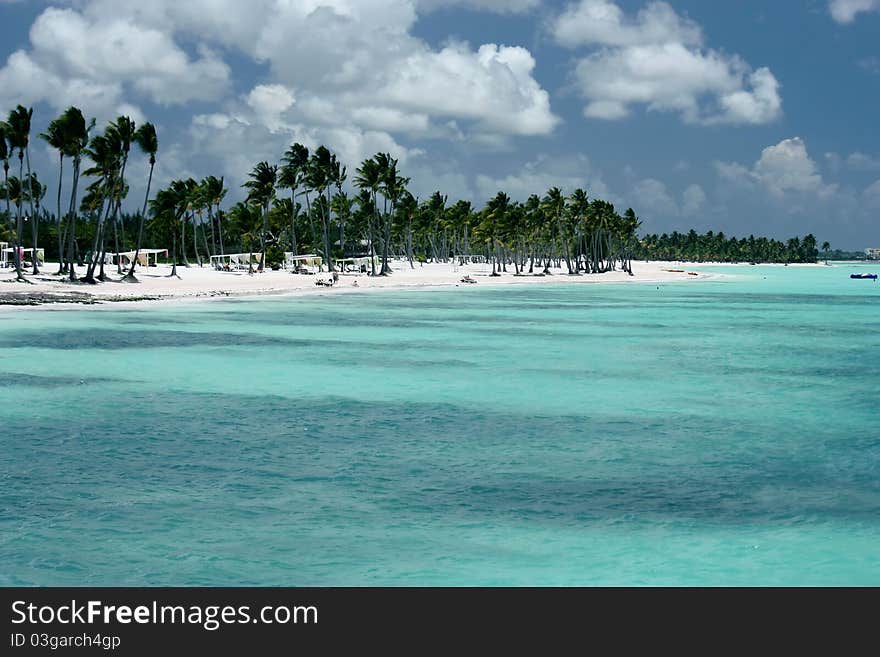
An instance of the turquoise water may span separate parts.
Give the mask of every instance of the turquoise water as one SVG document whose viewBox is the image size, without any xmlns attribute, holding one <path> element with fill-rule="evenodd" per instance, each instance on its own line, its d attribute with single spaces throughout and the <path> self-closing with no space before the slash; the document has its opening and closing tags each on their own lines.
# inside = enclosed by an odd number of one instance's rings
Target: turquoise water
<svg viewBox="0 0 880 657">
<path fill-rule="evenodd" d="M 880 414 L 877 407 L 880 365 L 880 284 L 847 278 L 863 266 L 821 268 L 769 267 L 703 268 L 737 277 L 679 284 L 470 288 L 259 300 L 227 300 L 136 309 L 28 310 L 0 313 L 0 585 L 880 585 Z"/>
</svg>

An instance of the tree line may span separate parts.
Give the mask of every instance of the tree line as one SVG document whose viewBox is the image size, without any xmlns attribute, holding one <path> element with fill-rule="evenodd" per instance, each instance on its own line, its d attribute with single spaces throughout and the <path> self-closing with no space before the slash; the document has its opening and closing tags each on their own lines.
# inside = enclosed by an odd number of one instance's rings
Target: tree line
<svg viewBox="0 0 880 657">
<path fill-rule="evenodd" d="M 37 248 L 41 239 L 47 254 L 60 262 L 56 274 L 70 280 L 95 284 L 108 278 L 105 265 L 107 253 L 136 252 L 126 267 L 117 257 L 117 274 L 134 283 L 139 251 L 148 246 L 170 248 L 171 276 L 178 276 L 177 266 L 206 265 L 212 256 L 246 252 L 260 255 L 251 271 L 281 266 L 285 252 L 319 254 L 331 272 L 337 259 L 368 255 L 371 275 L 390 276 L 394 260 L 406 262 L 491 262 L 492 273 L 545 274 L 558 267 L 573 275 L 600 273 L 618 269 L 632 273 L 632 259 L 662 259 L 815 262 L 817 253 L 813 235 L 782 242 L 755 237 L 739 240 L 710 232 L 637 237 L 641 222 L 631 207 L 620 214 L 610 202 L 590 196 L 581 188 L 566 196 L 557 186 L 519 203 L 500 191 L 479 210 L 466 200 L 451 201 L 439 191 L 422 200 L 413 194 L 397 159 L 384 152 L 365 159 L 352 172 L 323 144 L 312 151 L 301 143 L 292 144 L 276 162 L 259 161 L 246 176 L 243 200 L 227 205 L 228 188 L 223 177 L 174 180 L 150 196 L 159 147 L 156 128 L 150 122 L 137 126 L 129 116 L 119 116 L 97 133 L 95 119 L 88 120 L 76 106 L 63 111 L 38 137 L 58 152 L 59 171 L 54 203 L 46 203 L 48 188 L 30 168 L 30 144 L 33 109 L 18 105 L 0 125 L 0 158 L 5 169 L 0 198 L 5 204 L 5 221 L 0 222 L 0 239 L 16 246 Z M 146 178 L 146 192 L 135 213 L 122 209 L 129 196 L 129 180 L 135 171 Z M 18 248 L 12 249 L 18 280 L 28 280 Z M 37 259 L 33 257 L 30 274 L 39 274 Z M 9 167 L 17 158 L 18 174 Z"/>
<path fill-rule="evenodd" d="M 800 263 L 815 263 L 819 254 L 816 238 L 812 234 L 808 234 L 802 238 L 796 237 L 783 241 L 750 235 L 746 238 L 726 237 L 723 232 L 715 233 L 711 231 L 701 235 L 692 230 L 685 234 L 677 232 L 659 235 L 653 234 L 645 236 L 639 243 L 638 258 L 646 260 L 665 260 L 703 262 Z M 830 249 L 830 243 L 824 242 L 821 249 L 827 254 Z"/>
</svg>

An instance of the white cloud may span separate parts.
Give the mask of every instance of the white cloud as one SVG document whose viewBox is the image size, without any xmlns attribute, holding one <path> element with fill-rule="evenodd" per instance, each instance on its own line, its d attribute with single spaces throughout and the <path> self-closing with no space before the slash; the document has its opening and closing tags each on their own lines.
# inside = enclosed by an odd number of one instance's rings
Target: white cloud
<svg viewBox="0 0 880 657">
<path fill-rule="evenodd" d="M 552 31 L 558 43 L 569 48 L 588 45 L 621 46 L 656 45 L 674 42 L 690 45 L 701 45 L 703 38 L 701 27 L 688 18 L 679 16 L 670 5 L 664 2 L 651 2 L 631 19 L 611 0 L 583 0 L 570 6 L 553 22 Z"/>
<path fill-rule="evenodd" d="M 252 109 L 263 124 L 272 131 L 279 129 L 282 125 L 281 117 L 295 102 L 295 98 L 292 92 L 282 85 L 273 84 L 271 85 L 257 85 L 251 90 L 246 99 L 247 105 Z"/>
<path fill-rule="evenodd" d="M 751 168 L 735 163 L 716 162 L 717 172 L 723 181 L 749 186 L 760 185 L 776 198 L 782 198 L 789 194 L 797 196 L 814 196 L 826 201 L 837 193 L 838 185 L 825 183 L 814 160 L 810 159 L 805 142 L 798 136 L 763 149 L 761 156 Z"/>
<path fill-rule="evenodd" d="M 867 206 L 873 209 L 880 209 L 880 179 L 875 182 L 868 187 L 867 187 L 863 193 L 864 200 Z"/>
<path fill-rule="evenodd" d="M 830 0 L 829 7 L 831 14 L 835 21 L 842 23 L 849 23 L 853 22 L 859 13 L 880 10 L 880 0 Z"/>
<path fill-rule="evenodd" d="M 536 62 L 527 49 L 486 44 L 473 53 L 465 44 L 451 44 L 437 53 L 417 52 L 400 64 L 381 95 L 400 107 L 441 117 L 475 120 L 482 129 L 493 133 L 523 135 L 545 135 L 551 133 L 558 121 L 550 110 L 549 96 L 531 76 Z"/>
<path fill-rule="evenodd" d="M 502 190 L 509 194 L 513 200 L 525 201 L 532 193 L 542 196 L 552 187 L 559 187 L 564 193 L 569 194 L 579 187 L 586 190 L 591 197 L 599 197 L 613 202 L 617 199 L 611 194 L 603 181 L 600 173 L 595 171 L 588 158 L 582 154 L 572 156 L 552 157 L 543 154 L 534 160 L 523 165 L 519 171 L 500 177 L 478 175 L 476 181 L 476 191 L 480 204 Z"/>
<path fill-rule="evenodd" d="M 854 170 L 865 171 L 873 171 L 880 170 L 880 158 L 870 156 L 857 151 L 849 155 L 846 159 L 846 165 Z"/>
<path fill-rule="evenodd" d="M 475 49 L 465 42 L 454 42 L 436 50 L 410 33 L 417 17 L 410 0 L 327 0 L 314 9 L 300 3 L 280 5 L 273 9 L 254 46 L 254 54 L 268 63 L 277 81 L 295 89 L 304 109 L 320 105 L 333 110 L 321 113 L 325 122 L 355 123 L 364 127 L 386 126 L 408 131 L 427 130 L 455 119 L 465 131 L 501 135 L 549 135 L 559 121 L 550 108 L 549 95 L 534 78 L 535 60 L 526 48 L 488 43 Z"/>
<path fill-rule="evenodd" d="M 0 92 L 13 97 L 32 95 L 21 69 L 36 70 L 38 79 L 61 80 L 56 84 L 43 84 L 41 99 L 51 100 L 61 95 L 56 88 L 78 82 L 106 104 L 118 103 L 133 94 L 163 104 L 183 104 L 196 100 L 223 100 L 229 93 L 229 68 L 218 53 L 233 49 L 268 67 L 271 74 L 264 86 L 280 85 L 296 97 L 294 111 L 304 120 L 309 112 L 322 123 L 360 129 L 449 134 L 443 125 L 454 120 L 466 136 L 549 135 L 559 121 L 550 108 L 549 95 L 534 78 L 535 59 L 522 47 L 488 43 L 475 48 L 459 41 L 436 49 L 411 33 L 420 8 L 411 0 L 254 0 L 245 4 L 236 0 L 156 0 L 146 3 L 135 0 L 71 0 L 76 9 L 45 9 L 31 29 L 31 50 L 22 51 L 16 70 L 0 68 L 0 80 L 15 81 Z M 535 0 L 510 3 L 485 0 L 463 4 L 486 10 L 525 10 L 538 6 Z M 263 121 L 273 125 L 281 118 L 276 111 L 261 114 Z M 194 54 L 180 46 L 192 43 Z"/>
<path fill-rule="evenodd" d="M 684 216 L 694 216 L 699 214 L 705 205 L 707 198 L 705 193 L 701 187 L 696 184 L 692 184 L 685 189 L 682 196 L 682 202 L 681 211 Z"/>
<path fill-rule="evenodd" d="M 417 9 L 427 12 L 446 7 L 457 7 L 479 11 L 506 14 L 514 14 L 523 13 L 534 10 L 541 4 L 541 0 L 416 0 Z"/>
<path fill-rule="evenodd" d="M 552 32 L 559 43 L 568 47 L 591 46 L 599 48 L 577 61 L 573 76 L 575 88 L 587 101 L 583 114 L 590 118 L 613 120 L 626 117 L 635 105 L 645 105 L 650 111 L 678 112 L 687 123 L 765 124 L 781 115 L 781 101 L 778 81 L 768 68 L 753 69 L 740 57 L 702 48 L 703 36 L 700 26 L 687 17 L 679 16 L 666 2 L 651 2 L 631 19 L 611 0 L 582 0 L 564 11 L 552 25 Z"/>
<path fill-rule="evenodd" d="M 632 191 L 633 205 L 639 209 L 639 214 L 651 218 L 677 216 L 680 212 L 679 207 L 668 191 L 666 185 L 657 179 L 647 178 L 637 182 Z"/>
</svg>

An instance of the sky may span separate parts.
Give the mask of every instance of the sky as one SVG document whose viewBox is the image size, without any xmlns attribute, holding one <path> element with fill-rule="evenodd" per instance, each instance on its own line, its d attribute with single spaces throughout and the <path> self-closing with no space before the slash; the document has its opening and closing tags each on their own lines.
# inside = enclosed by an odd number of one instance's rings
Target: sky
<svg viewBox="0 0 880 657">
<path fill-rule="evenodd" d="M 398 158 L 414 194 L 424 198 L 436 191 L 481 205 L 501 189 L 518 200 L 556 185 L 568 193 L 579 187 L 624 209 L 634 207 L 646 233 L 695 230 L 784 238 L 809 233 L 839 249 L 862 249 L 880 242 L 880 0 L 740 0 L 734 3 L 691 0 L 0 0 L 0 114 L 20 104 L 34 107 L 35 133 L 71 104 L 102 125 L 122 114 L 156 124 L 160 142 L 154 185 L 181 177 L 225 176 L 232 200 L 243 196 L 240 186 L 256 161 L 278 162 L 289 144 L 326 145 L 339 155 L 351 178 L 362 160 L 382 150 Z M 31 159 L 42 180 L 55 182 L 58 156 L 36 138 Z M 143 196 L 148 161 L 136 155 L 129 167 L 132 200 Z"/>
</svg>

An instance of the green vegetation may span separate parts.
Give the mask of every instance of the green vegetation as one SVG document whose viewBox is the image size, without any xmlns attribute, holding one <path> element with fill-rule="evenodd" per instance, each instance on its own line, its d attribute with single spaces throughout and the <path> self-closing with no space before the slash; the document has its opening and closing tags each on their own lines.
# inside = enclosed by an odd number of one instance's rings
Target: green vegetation
<svg viewBox="0 0 880 657">
<path fill-rule="evenodd" d="M 751 235 L 747 238 L 726 237 L 723 232 L 715 233 L 710 231 L 701 236 L 692 230 L 686 234 L 676 233 L 646 236 L 639 242 L 638 257 L 645 260 L 670 260 L 704 262 L 729 262 L 816 263 L 818 255 L 816 239 L 811 233 L 801 238 L 795 237 L 784 242 Z"/>
</svg>

